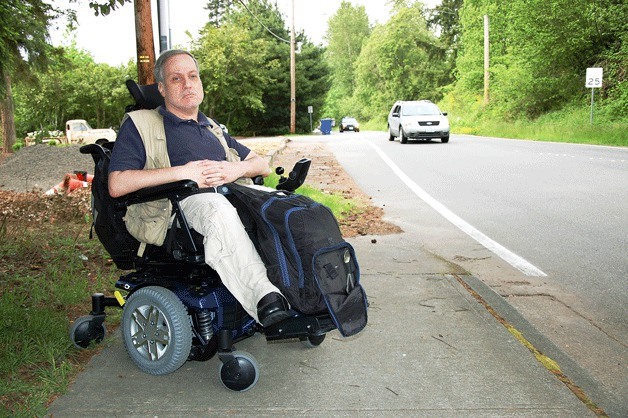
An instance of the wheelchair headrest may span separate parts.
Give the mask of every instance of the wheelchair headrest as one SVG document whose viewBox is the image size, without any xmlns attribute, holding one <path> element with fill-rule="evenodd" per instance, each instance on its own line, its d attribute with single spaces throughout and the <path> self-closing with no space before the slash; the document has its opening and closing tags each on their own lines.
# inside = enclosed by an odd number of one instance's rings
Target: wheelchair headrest
<svg viewBox="0 0 628 418">
<path fill-rule="evenodd" d="M 154 109 L 164 104 L 164 100 L 159 91 L 156 83 L 147 85 L 138 85 L 133 79 L 127 79 L 126 84 L 127 88 L 135 101 L 137 109 Z"/>
</svg>

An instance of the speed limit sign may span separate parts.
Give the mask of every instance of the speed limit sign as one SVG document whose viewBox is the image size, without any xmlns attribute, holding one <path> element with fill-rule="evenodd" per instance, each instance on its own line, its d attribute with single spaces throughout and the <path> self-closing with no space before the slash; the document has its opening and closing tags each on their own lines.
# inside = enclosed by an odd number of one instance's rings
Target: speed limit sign
<svg viewBox="0 0 628 418">
<path fill-rule="evenodd" d="M 590 119 L 590 123 L 593 124 L 594 94 L 594 88 L 602 88 L 603 72 L 603 68 L 587 68 L 586 75 L 585 88 L 591 88 L 591 104 Z"/>
<path fill-rule="evenodd" d="M 586 76 L 585 87 L 588 88 L 602 88 L 603 68 L 587 68 L 586 72 Z"/>
</svg>

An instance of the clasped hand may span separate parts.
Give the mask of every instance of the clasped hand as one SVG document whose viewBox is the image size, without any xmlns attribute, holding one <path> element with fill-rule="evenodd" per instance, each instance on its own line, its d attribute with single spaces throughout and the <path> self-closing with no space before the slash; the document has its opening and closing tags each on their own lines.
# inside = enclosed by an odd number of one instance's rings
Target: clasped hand
<svg viewBox="0 0 628 418">
<path fill-rule="evenodd" d="M 184 177 L 195 181 L 201 187 L 216 187 L 228 183 L 233 182 L 242 177 L 243 173 L 239 163 L 235 162 L 204 160 L 190 162 L 181 167 L 185 170 Z"/>
</svg>

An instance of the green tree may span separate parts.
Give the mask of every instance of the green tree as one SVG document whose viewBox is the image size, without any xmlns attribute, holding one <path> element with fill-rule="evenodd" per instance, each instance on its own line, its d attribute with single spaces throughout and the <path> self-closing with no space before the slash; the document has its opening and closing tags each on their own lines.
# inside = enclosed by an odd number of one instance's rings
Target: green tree
<svg viewBox="0 0 628 418">
<path fill-rule="evenodd" d="M 325 56 L 331 72 L 331 87 L 327 97 L 325 114 L 338 118 L 355 112 L 355 106 L 352 99 L 355 86 L 355 73 L 354 66 L 359 56 L 365 41 L 371 33 L 371 27 L 364 6 L 354 6 L 347 1 L 343 1 L 334 15 L 328 21 L 328 26 L 325 38 L 328 43 Z"/>
<path fill-rule="evenodd" d="M 274 134 L 285 133 L 289 131 L 290 117 L 290 51 L 289 42 L 290 36 L 283 18 L 277 7 L 266 0 L 247 1 L 247 8 L 241 7 L 233 16 L 232 22 L 246 27 L 255 37 L 269 40 L 264 56 L 265 63 L 263 67 L 267 75 L 269 82 L 264 88 L 262 99 L 264 106 L 264 110 L 250 114 L 249 132 Z"/>
<path fill-rule="evenodd" d="M 205 8 L 208 10 L 208 23 L 216 27 L 220 27 L 228 13 L 233 7 L 235 0 L 208 0 Z"/>
<path fill-rule="evenodd" d="M 208 23 L 200 33 L 200 37 L 193 45 L 192 52 L 198 60 L 201 68 L 201 78 L 205 81 L 204 85 L 206 97 L 203 104 L 203 109 L 207 115 L 227 124 L 235 132 L 241 132 L 248 129 L 248 119 L 246 115 L 258 112 L 263 112 L 265 107 L 262 101 L 263 88 L 269 81 L 268 75 L 263 71 L 264 61 L 264 52 L 268 47 L 268 41 L 260 38 L 256 39 L 251 32 L 240 26 L 226 24 L 218 28 Z"/>
<path fill-rule="evenodd" d="M 308 106 L 312 106 L 314 112 L 311 116 L 313 120 L 318 120 L 323 115 L 322 110 L 324 106 L 327 94 L 330 88 L 330 84 L 328 75 L 330 70 L 325 60 L 324 53 L 324 49 L 309 42 L 304 37 L 300 37 L 296 39 L 303 39 L 301 50 L 297 57 L 296 64 L 296 125 L 299 132 L 311 132 L 310 115 L 308 112 Z"/>
<path fill-rule="evenodd" d="M 447 63 L 450 73 L 450 77 L 447 83 L 453 82 L 453 74 L 455 69 L 460 33 L 459 11 L 463 4 L 463 0 L 442 0 L 443 1 L 431 11 L 428 21 L 428 25 L 431 30 L 437 33 L 442 46 L 447 50 Z"/>
<path fill-rule="evenodd" d="M 45 67 L 48 61 L 48 57 L 52 52 L 52 47 L 47 43 L 49 22 L 60 13 L 50 5 L 41 0 L 5 0 L 0 5 L 0 66 L 0 114 L 2 121 L 3 146 L 6 152 L 10 152 L 15 141 L 14 110 L 14 102 L 12 92 L 12 78 L 29 79 L 34 69 Z"/>
<path fill-rule="evenodd" d="M 126 3 L 131 3 L 131 0 L 102 0 L 100 1 L 89 1 L 89 5 L 94 11 L 96 15 L 106 16 L 112 11 L 122 6 Z"/>
<path fill-rule="evenodd" d="M 395 100 L 408 100 L 429 99 L 437 102 L 442 96 L 441 88 L 447 79 L 447 68 L 445 62 L 445 49 L 441 47 L 435 35 L 428 30 L 422 3 L 417 2 L 409 5 L 401 4 L 396 6 L 394 13 L 386 24 L 377 26 L 366 43 L 356 63 L 356 85 L 355 96 L 358 103 L 362 118 L 381 121 L 385 121 L 385 116 Z"/>
<path fill-rule="evenodd" d="M 241 134 L 281 134 L 289 131 L 290 115 L 290 59 L 289 34 L 282 16 L 277 7 L 267 0 L 252 0 L 245 3 L 236 3 L 226 11 L 219 27 L 211 24 L 206 27 L 202 39 L 195 43 L 195 53 L 203 59 L 201 69 L 207 94 L 207 110 L 219 119 L 227 122 L 234 132 Z M 296 70 L 297 132 L 307 132 L 310 128 L 307 106 L 321 105 L 328 88 L 326 81 L 328 73 L 327 68 L 321 57 L 322 49 L 311 44 L 303 34 L 298 34 L 296 40 L 302 47 L 296 58 Z"/>
<path fill-rule="evenodd" d="M 594 2 L 587 0 L 513 0 L 507 4 L 491 0 L 466 0 L 460 12 L 461 33 L 460 46 L 457 62 L 457 79 L 454 91 L 457 96 L 480 95 L 483 88 L 483 15 L 489 15 L 490 22 L 490 113 L 508 119 L 523 117 L 534 117 L 558 109 L 586 95 L 584 87 L 584 75 L 587 67 L 607 65 L 609 78 L 605 77 L 605 97 L 613 97 L 618 104 L 616 113 L 625 115 L 627 93 L 621 82 L 625 76 L 625 72 L 617 69 L 626 67 L 625 41 L 627 30 L 625 19 L 628 8 L 627 3 L 610 0 L 602 0 Z"/>
<path fill-rule="evenodd" d="M 135 64 L 130 63 L 126 66 L 112 67 L 106 64 L 96 64 L 90 54 L 72 46 L 62 49 L 63 53 L 52 58 L 47 70 L 33 73 L 34 83 L 17 83 L 15 87 L 16 117 L 16 130 L 22 136 L 31 131 L 38 130 L 63 130 L 65 121 L 71 119 L 86 119 L 93 127 L 118 127 L 125 108 L 132 100 L 124 84 L 125 80 L 136 73 Z"/>
</svg>

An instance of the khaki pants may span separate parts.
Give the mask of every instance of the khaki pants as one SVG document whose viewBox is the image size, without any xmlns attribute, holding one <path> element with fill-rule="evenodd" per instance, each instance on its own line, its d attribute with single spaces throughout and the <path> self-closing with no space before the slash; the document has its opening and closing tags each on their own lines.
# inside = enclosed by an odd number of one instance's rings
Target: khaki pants
<svg viewBox="0 0 628 418">
<path fill-rule="evenodd" d="M 258 322 L 257 311 L 257 303 L 265 295 L 272 292 L 281 293 L 268 279 L 265 266 L 247 233 L 235 209 L 224 196 L 218 193 L 201 193 L 187 198 L 179 202 L 190 227 L 204 236 L 204 242 L 205 262 L 219 274 L 224 285 L 241 304 L 246 311 Z"/>
</svg>

